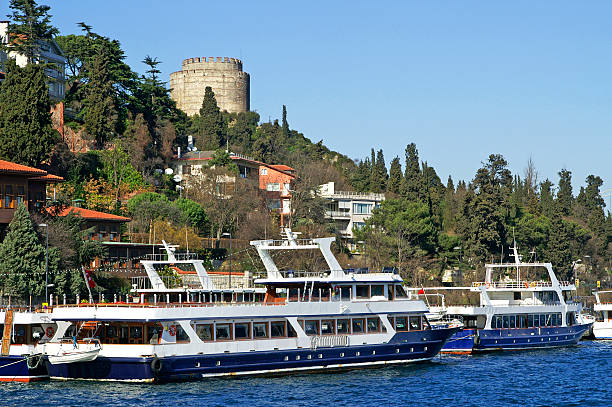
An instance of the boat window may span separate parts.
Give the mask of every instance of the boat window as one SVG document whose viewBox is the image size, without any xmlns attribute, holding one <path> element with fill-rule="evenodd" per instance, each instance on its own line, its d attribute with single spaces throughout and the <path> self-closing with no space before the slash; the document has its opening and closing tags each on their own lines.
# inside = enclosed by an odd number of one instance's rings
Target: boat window
<svg viewBox="0 0 612 407">
<path fill-rule="evenodd" d="M 379 332 L 380 330 L 380 321 L 378 317 L 374 318 L 368 318 L 367 321 L 367 331 L 368 333 Z"/>
<path fill-rule="evenodd" d="M 369 293 L 370 291 L 369 290 L 370 286 L 366 285 L 357 285 L 356 288 L 356 298 L 365 299 L 363 298 L 368 298 L 370 297 Z"/>
<path fill-rule="evenodd" d="M 364 319 L 352 319 L 352 333 L 356 334 L 359 333 L 363 333 L 365 326 L 364 328 L 365 323 Z"/>
<path fill-rule="evenodd" d="M 484 315 L 478 315 L 477 317 L 476 324 L 476 328 L 480 329 L 484 329 L 486 325 L 486 323 L 487 317 Z"/>
<path fill-rule="evenodd" d="M 120 326 L 119 329 L 119 343 L 121 344 L 125 344 L 129 343 L 129 330 L 128 326 Z"/>
<path fill-rule="evenodd" d="M 319 335 L 319 321 L 317 320 L 305 320 L 304 323 L 304 330 L 307 336 L 308 335 Z"/>
<path fill-rule="evenodd" d="M 324 335 L 331 335 L 335 334 L 334 320 L 322 320 L 321 323 L 321 334 Z"/>
<path fill-rule="evenodd" d="M 405 298 L 407 297 L 406 293 L 401 285 L 397 284 L 396 286 L 395 284 L 395 297 L 398 298 Z"/>
<path fill-rule="evenodd" d="M 250 339 L 251 337 L 250 323 L 236 323 L 234 326 L 235 339 L 239 340 L 240 339 Z"/>
<path fill-rule="evenodd" d="M 384 286 L 382 285 L 372 285 L 371 288 L 371 295 L 372 297 L 377 296 L 383 296 L 384 294 Z"/>
<path fill-rule="evenodd" d="M 351 296 L 352 287 L 340 287 L 340 298 L 343 300 L 350 300 Z"/>
<path fill-rule="evenodd" d="M 396 331 L 408 331 L 407 318 L 405 317 L 396 317 L 395 320 L 395 327 Z"/>
<path fill-rule="evenodd" d="M 503 328 L 509 328 L 509 316 L 506 315 L 502 317 L 503 324 Z"/>
<path fill-rule="evenodd" d="M 297 337 L 297 333 L 293 327 L 289 322 L 287 325 L 288 337 Z"/>
<path fill-rule="evenodd" d="M 203 341 L 212 341 L 213 339 L 213 325 L 211 324 L 197 324 L 196 327 L 196 332 L 199 338 Z"/>
<path fill-rule="evenodd" d="M 540 314 L 540 326 L 544 327 L 548 325 L 547 316 L 546 314 Z"/>
<path fill-rule="evenodd" d="M 158 344 L 162 331 L 162 327 L 158 324 L 148 324 L 145 326 L 146 330 L 145 334 L 146 336 L 146 343 L 153 344 Z M 106 329 L 106 334 L 108 337 L 109 328 L 113 328 L 109 325 Z"/>
<path fill-rule="evenodd" d="M 557 322 L 557 314 L 555 313 L 556 314 L 551 314 L 551 324 L 552 326 L 556 326 L 558 325 Z"/>
<path fill-rule="evenodd" d="M 513 294 L 513 299 L 516 301 L 521 300 L 521 292 L 519 291 L 515 291 Z"/>
<path fill-rule="evenodd" d="M 110 339 L 118 337 L 117 336 L 117 328 L 116 326 L 108 325 L 110 326 L 106 326 L 105 335 L 106 337 Z M 72 325 L 66 332 L 66 336 L 72 336 L 72 333 L 69 332 L 71 327 L 72 329 L 73 327 Z"/>
<path fill-rule="evenodd" d="M 223 340 L 230 340 L 232 339 L 231 330 L 231 324 L 216 324 L 215 328 L 215 332 L 216 340 L 222 341 Z M 177 328 L 177 332 L 178 334 L 178 330 Z"/>
<path fill-rule="evenodd" d="M 516 328 L 516 317 L 515 315 L 511 315 L 509 318 L 509 327 L 512 328 Z"/>
<path fill-rule="evenodd" d="M 393 300 L 394 298 L 394 294 L 393 285 L 388 285 L 388 298 L 389 300 Z"/>
<path fill-rule="evenodd" d="M 271 337 L 286 337 L 286 322 L 284 321 L 273 321 L 270 323 L 271 329 L 270 328 L 271 333 Z"/>
<path fill-rule="evenodd" d="M 519 316 L 519 327 L 522 328 L 526 328 L 527 326 L 527 316 L 524 314 L 520 315 Z"/>
<path fill-rule="evenodd" d="M 532 328 L 530 327 L 534 327 L 534 316 L 532 314 L 528 314 L 530 315 L 527 315 L 527 327 Z"/>
<path fill-rule="evenodd" d="M 289 301 L 290 301 L 294 302 L 299 300 L 299 289 L 297 288 L 290 288 L 289 291 L 289 296 L 288 294 Z"/>
<path fill-rule="evenodd" d="M 254 338 L 268 338 L 268 323 L 266 322 L 256 322 L 254 323 L 253 324 L 253 334 Z"/>
<path fill-rule="evenodd" d="M 350 320 L 348 319 L 341 319 L 337 320 L 337 333 L 340 334 L 349 334 L 350 332 Z"/>
<path fill-rule="evenodd" d="M 188 335 L 184 330 L 181 325 L 177 324 L 176 327 L 176 341 L 179 342 L 190 342 L 190 339 Z"/>
<path fill-rule="evenodd" d="M 129 329 L 130 342 L 134 341 L 142 340 L 142 326 L 131 326 Z"/>
<path fill-rule="evenodd" d="M 562 315 L 561 313 L 557 313 L 557 317 L 558 325 L 561 326 L 562 324 Z"/>
<path fill-rule="evenodd" d="M 410 316 L 409 318 L 409 322 L 410 330 L 421 330 L 421 317 L 419 316 Z"/>
</svg>

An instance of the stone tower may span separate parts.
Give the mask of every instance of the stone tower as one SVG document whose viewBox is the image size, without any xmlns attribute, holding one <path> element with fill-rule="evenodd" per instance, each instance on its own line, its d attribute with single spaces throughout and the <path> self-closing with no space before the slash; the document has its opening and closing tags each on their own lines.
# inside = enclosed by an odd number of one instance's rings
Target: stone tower
<svg viewBox="0 0 612 407">
<path fill-rule="evenodd" d="M 184 59 L 182 63 L 182 70 L 172 73 L 170 77 L 171 98 L 176 101 L 178 107 L 190 116 L 199 113 L 207 86 L 211 87 L 215 95 L 219 108 L 232 113 L 247 112 L 250 108 L 250 77 L 248 73 L 242 71 L 242 61 L 234 58 L 210 57 Z"/>
</svg>

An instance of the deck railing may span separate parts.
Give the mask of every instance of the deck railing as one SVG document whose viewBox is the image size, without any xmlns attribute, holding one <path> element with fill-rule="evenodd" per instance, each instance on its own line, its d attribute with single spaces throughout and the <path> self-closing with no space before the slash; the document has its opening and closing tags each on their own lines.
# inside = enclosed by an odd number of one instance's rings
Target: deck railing
<svg viewBox="0 0 612 407">
<path fill-rule="evenodd" d="M 489 288 L 508 288 L 513 289 L 536 288 L 547 288 L 552 287 L 552 283 L 544 281 L 510 281 L 508 282 L 473 282 L 472 287 L 476 288 L 482 286 Z M 568 281 L 560 281 L 559 283 L 561 287 L 568 287 L 572 285 L 572 283 Z"/>
</svg>

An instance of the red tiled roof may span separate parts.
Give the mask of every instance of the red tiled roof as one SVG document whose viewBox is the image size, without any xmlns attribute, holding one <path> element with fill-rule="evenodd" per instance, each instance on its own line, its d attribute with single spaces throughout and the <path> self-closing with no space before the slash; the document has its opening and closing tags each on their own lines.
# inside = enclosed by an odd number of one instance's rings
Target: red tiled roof
<svg viewBox="0 0 612 407">
<path fill-rule="evenodd" d="M 0 173 L 14 173 L 28 175 L 39 175 L 43 176 L 47 174 L 46 171 L 31 167 L 11 162 L 3 160 L 0 160 Z"/>
<path fill-rule="evenodd" d="M 47 175 L 36 177 L 30 178 L 30 180 L 36 180 L 53 182 L 53 181 L 57 182 L 61 182 L 65 181 L 64 178 L 56 175 L 50 174 L 45 174 Z"/>
<path fill-rule="evenodd" d="M 110 221 L 127 222 L 132 219 L 125 217 L 116 215 L 83 208 L 77 207 L 69 206 L 62 209 L 57 215 L 60 216 L 67 216 L 71 212 L 76 214 L 87 220 L 103 220 Z M 51 212 L 51 208 L 47 208 L 47 212 Z"/>
<path fill-rule="evenodd" d="M 286 165 L 282 165 L 283 164 L 279 165 L 271 165 L 269 166 L 275 169 L 283 171 L 295 171 L 293 168 Z"/>
</svg>

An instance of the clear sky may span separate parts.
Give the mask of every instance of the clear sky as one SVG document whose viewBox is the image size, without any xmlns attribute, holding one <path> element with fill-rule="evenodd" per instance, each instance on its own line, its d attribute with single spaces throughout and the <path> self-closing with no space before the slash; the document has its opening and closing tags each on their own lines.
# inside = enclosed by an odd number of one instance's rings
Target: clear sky
<svg viewBox="0 0 612 407">
<path fill-rule="evenodd" d="M 278 1 L 38 0 L 52 7 L 53 22 L 63 34 L 77 33 L 79 20 L 92 25 L 95 32 L 120 41 L 134 70 L 145 71 L 140 61 L 147 55 L 159 58 L 166 82 L 170 73 L 180 69 L 182 59 L 199 56 L 224 56 L 241 58 L 251 77 L 251 109 L 258 111 L 264 121 L 280 117 L 282 104 L 287 104 L 289 124 L 315 142 L 322 139 L 326 145 L 353 158 L 367 157 L 371 147 L 384 149 L 387 166 L 395 155 L 402 157 L 407 143 L 416 142 L 421 158 L 434 167 L 444 183 L 450 173 L 454 179 L 470 180 L 490 153 L 500 153 L 509 161 L 512 170 L 521 174 L 531 156 L 542 179 L 549 178 L 556 184 L 558 171 L 564 167 L 572 171 L 575 194 L 588 174 L 600 175 L 606 182 L 603 189 L 612 188 L 612 2 L 608 1 L 400 1 L 396 2 L 370 1 Z M 0 14 L 5 15 L 8 1 L 3 1 Z"/>
</svg>

